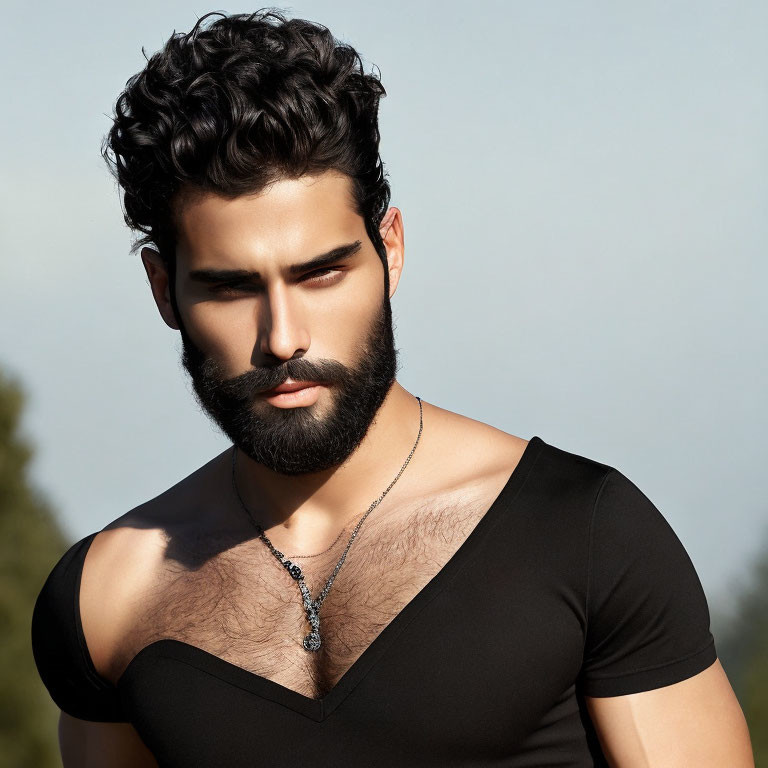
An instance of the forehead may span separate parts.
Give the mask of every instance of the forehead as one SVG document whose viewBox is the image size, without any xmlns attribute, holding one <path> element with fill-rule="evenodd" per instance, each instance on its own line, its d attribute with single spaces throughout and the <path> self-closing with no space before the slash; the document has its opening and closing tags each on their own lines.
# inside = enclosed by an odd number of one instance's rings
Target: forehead
<svg viewBox="0 0 768 768">
<path fill-rule="evenodd" d="M 355 210 L 351 179 L 333 170 L 321 174 L 277 181 L 259 193 L 229 199 L 210 192 L 196 192 L 180 199 L 175 216 L 177 232 L 177 255 L 193 263 L 205 258 L 252 258 L 260 261 L 289 260 L 310 250 L 314 252 L 326 242 L 336 246 L 342 237 L 359 234 L 364 225 L 362 218 Z"/>
</svg>

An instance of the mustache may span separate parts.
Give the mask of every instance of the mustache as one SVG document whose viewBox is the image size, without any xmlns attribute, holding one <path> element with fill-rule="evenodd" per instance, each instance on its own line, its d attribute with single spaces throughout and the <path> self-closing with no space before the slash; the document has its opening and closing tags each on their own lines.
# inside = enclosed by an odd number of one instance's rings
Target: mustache
<svg viewBox="0 0 768 768">
<path fill-rule="evenodd" d="M 312 361 L 297 358 L 286 361 L 278 366 L 267 368 L 255 368 L 229 379 L 224 380 L 219 377 L 221 391 L 227 396 L 245 400 L 251 400 L 258 395 L 280 385 L 289 378 L 296 381 L 311 381 L 325 384 L 344 383 L 350 375 L 345 366 L 335 360 L 323 359 Z"/>
</svg>

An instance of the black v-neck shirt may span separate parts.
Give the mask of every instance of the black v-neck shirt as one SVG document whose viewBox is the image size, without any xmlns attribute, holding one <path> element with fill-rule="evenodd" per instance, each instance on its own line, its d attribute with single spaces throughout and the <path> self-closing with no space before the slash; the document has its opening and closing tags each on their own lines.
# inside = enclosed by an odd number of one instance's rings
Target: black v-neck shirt
<svg viewBox="0 0 768 768">
<path fill-rule="evenodd" d="M 706 598 L 693 564 L 678 537 L 654 504 L 619 469 L 555 447 L 534 435 L 500 494 L 448 562 L 383 630 L 330 691 L 314 700 L 180 640 L 160 639 L 143 648 L 131 661 L 115 687 L 98 676 L 87 650 L 79 612 L 79 588 L 83 562 L 95 532 L 73 544 L 52 569 L 36 601 L 32 622 L 32 646 L 39 674 L 56 704 L 69 714 L 85 720 L 131 722 L 163 768 L 266 766 L 437 766 L 441 768 L 561 766 L 571 768 L 607 765 L 585 706 L 584 696 L 618 696 L 673 684 L 703 671 L 717 659 Z"/>
</svg>

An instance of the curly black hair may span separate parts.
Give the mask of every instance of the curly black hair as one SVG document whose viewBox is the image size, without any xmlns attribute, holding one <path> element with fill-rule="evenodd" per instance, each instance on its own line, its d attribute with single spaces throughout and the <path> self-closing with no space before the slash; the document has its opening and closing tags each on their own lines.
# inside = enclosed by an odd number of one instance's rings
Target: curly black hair
<svg viewBox="0 0 768 768">
<path fill-rule="evenodd" d="M 351 179 L 356 212 L 362 216 L 369 236 L 386 270 L 386 252 L 377 227 L 389 205 L 390 189 L 379 153 L 378 106 L 380 97 L 387 94 L 378 75 L 365 74 L 361 57 L 351 45 L 337 41 L 325 26 L 302 19 L 288 19 L 280 9 L 264 8 L 250 14 L 206 13 L 187 34 L 175 32 L 140 72 L 130 78 L 115 103 L 112 125 L 102 144 L 101 153 L 124 193 L 123 212 L 127 226 L 144 234 L 130 249 L 153 243 L 170 272 L 174 284 L 176 235 L 173 204 L 189 190 L 215 193 L 228 198 L 261 191 L 274 181 L 329 170 L 341 171 Z M 203 22 L 213 15 L 221 17 L 204 29 Z"/>
</svg>

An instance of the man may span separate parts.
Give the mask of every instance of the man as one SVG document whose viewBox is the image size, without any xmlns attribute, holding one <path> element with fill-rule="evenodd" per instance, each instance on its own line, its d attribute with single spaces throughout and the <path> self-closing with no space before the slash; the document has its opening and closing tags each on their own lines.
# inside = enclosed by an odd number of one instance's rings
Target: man
<svg viewBox="0 0 768 768">
<path fill-rule="evenodd" d="M 229 16 L 172 38 L 120 94 L 107 144 L 124 194 L 127 224 L 145 234 L 141 256 L 161 318 L 182 335 L 183 361 L 201 406 L 233 443 L 231 447 L 164 492 L 73 545 L 55 566 L 39 595 L 33 620 L 33 647 L 40 674 L 61 710 L 60 734 L 64 766 L 477 766 L 481 765 L 752 766 L 751 749 L 743 715 L 715 652 L 703 590 L 682 545 L 652 503 L 617 469 L 549 445 L 537 436 L 526 440 L 422 401 L 399 385 L 390 303 L 404 269 L 403 214 L 392 206 L 378 151 L 377 108 L 383 88 L 350 47 L 336 42 L 325 27 L 271 12 Z"/>
</svg>

